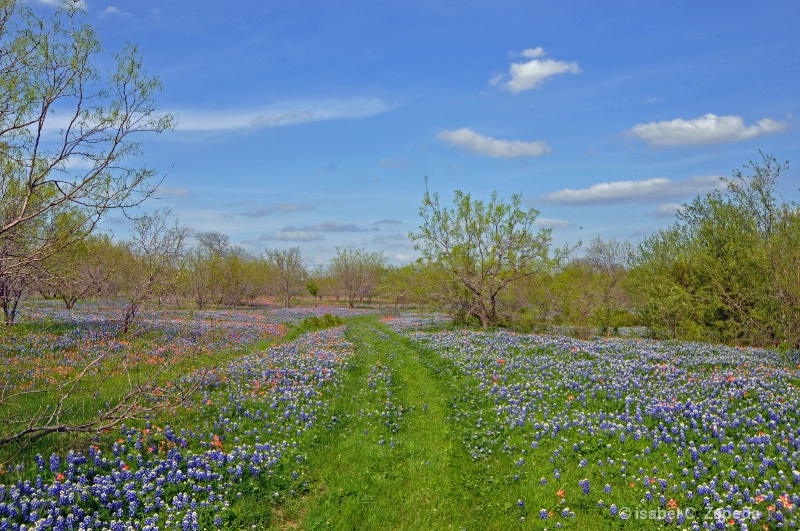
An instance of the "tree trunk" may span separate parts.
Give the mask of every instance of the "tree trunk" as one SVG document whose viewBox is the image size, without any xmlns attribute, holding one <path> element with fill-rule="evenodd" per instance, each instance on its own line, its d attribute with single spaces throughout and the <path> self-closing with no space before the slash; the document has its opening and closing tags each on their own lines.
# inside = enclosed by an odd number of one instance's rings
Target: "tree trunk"
<svg viewBox="0 0 800 531">
<path fill-rule="evenodd" d="M 74 297 L 62 295 L 62 299 L 65 304 L 66 309 L 68 310 L 72 310 L 77 301 L 77 297 Z"/>
</svg>

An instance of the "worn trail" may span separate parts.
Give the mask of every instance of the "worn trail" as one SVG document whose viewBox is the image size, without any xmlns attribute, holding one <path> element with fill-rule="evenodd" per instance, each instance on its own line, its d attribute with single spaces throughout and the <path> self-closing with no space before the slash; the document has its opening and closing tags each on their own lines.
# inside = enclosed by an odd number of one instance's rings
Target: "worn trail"
<svg viewBox="0 0 800 531">
<path fill-rule="evenodd" d="M 471 501 L 460 480 L 465 467 L 471 465 L 457 437 L 451 432 L 447 421 L 449 400 L 448 384 L 440 378 L 413 344 L 390 331 L 375 320 L 362 320 L 348 325 L 348 338 L 355 343 L 357 355 L 345 385 L 333 405 L 336 420 L 314 445 L 307 462 L 316 480 L 311 493 L 288 511 L 282 527 L 312 529 L 471 529 L 469 512 L 462 509 Z"/>
</svg>

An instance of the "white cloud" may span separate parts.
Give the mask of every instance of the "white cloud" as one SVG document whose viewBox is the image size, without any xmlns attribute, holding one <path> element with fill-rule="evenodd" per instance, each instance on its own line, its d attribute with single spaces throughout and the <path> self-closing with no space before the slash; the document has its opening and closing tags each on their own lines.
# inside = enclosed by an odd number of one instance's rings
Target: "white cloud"
<svg viewBox="0 0 800 531">
<path fill-rule="evenodd" d="M 531 60 L 521 63 L 511 63 L 508 75 L 496 75 L 490 80 L 490 84 L 495 85 L 501 84 L 505 88 L 515 94 L 539 87 L 547 78 L 560 74 L 569 73 L 580 73 L 581 69 L 576 62 L 568 62 L 551 59 L 542 59 L 546 54 L 540 46 L 536 48 L 524 50 L 520 55 Z"/>
<path fill-rule="evenodd" d="M 677 119 L 636 125 L 629 130 L 629 134 L 645 141 L 653 147 L 688 145 L 708 145 L 735 142 L 755 138 L 762 135 L 783 132 L 788 128 L 788 124 L 767 118 L 758 121 L 756 125 L 746 126 L 742 117 L 732 115 L 724 116 L 718 116 L 710 113 L 692 120 Z"/>
<path fill-rule="evenodd" d="M 570 222 L 563 220 L 551 218 L 537 218 L 534 223 L 535 225 L 545 227 L 552 227 L 565 228 L 571 226 Z"/>
<path fill-rule="evenodd" d="M 252 129 L 293 125 L 330 120 L 363 118 L 386 112 L 390 107 L 380 99 L 355 98 L 347 100 L 295 101 L 277 104 L 265 109 L 245 111 L 179 111 L 176 129 L 188 131 L 209 131 L 243 129 Z"/>
<path fill-rule="evenodd" d="M 438 134 L 437 138 L 448 142 L 452 145 L 470 152 L 495 157 L 509 158 L 538 157 L 553 152 L 546 143 L 541 141 L 529 142 L 516 140 L 512 141 L 495 139 L 487 136 L 481 135 L 467 128 L 463 128 L 453 131 L 443 131 Z"/>
<path fill-rule="evenodd" d="M 101 17 L 104 17 L 116 15 L 125 15 L 126 13 L 118 7 L 112 6 L 107 6 L 100 14 Z"/>
<path fill-rule="evenodd" d="M 685 209 L 684 205 L 676 203 L 667 203 L 659 206 L 654 210 L 649 212 L 649 216 L 650 215 L 654 217 L 665 218 L 670 218 L 675 216 L 679 212 Z"/>
<path fill-rule="evenodd" d="M 660 201 L 667 198 L 673 198 L 684 197 L 708 193 L 723 186 L 719 176 L 700 176 L 681 181 L 675 181 L 661 177 L 638 181 L 618 181 L 596 184 L 586 189 L 565 189 L 545 195 L 543 199 L 546 203 L 563 204 L 606 204 L 642 201 Z"/>
<path fill-rule="evenodd" d="M 542 47 L 538 47 L 534 49 L 527 49 L 520 53 L 524 57 L 532 59 L 542 57 L 546 55 Z"/>
<path fill-rule="evenodd" d="M 90 159 L 78 155 L 74 155 L 69 157 L 63 161 L 63 169 L 67 171 L 76 170 L 86 170 L 93 169 L 95 166 L 94 162 Z"/>
</svg>

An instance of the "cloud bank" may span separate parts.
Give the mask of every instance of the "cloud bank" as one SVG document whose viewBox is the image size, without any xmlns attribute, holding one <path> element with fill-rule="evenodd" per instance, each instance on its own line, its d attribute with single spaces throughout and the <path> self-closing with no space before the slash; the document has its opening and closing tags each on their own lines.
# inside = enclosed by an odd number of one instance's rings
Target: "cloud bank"
<svg viewBox="0 0 800 531">
<path fill-rule="evenodd" d="M 253 207 L 239 213 L 238 215 L 253 218 L 267 217 L 275 213 L 286 213 L 312 210 L 315 208 L 313 204 L 305 202 L 300 203 L 282 203 L 257 207 Z"/>
<path fill-rule="evenodd" d="M 538 218 L 534 221 L 534 225 L 544 227 L 559 228 L 563 228 L 570 227 L 571 223 L 567 221 L 553 218 Z"/>
<path fill-rule="evenodd" d="M 755 138 L 763 135 L 783 132 L 788 128 L 788 124 L 767 118 L 758 121 L 756 125 L 746 126 L 742 117 L 732 115 L 724 116 L 719 116 L 710 113 L 692 120 L 677 119 L 636 125 L 628 131 L 630 135 L 645 141 L 652 147 L 665 147 L 685 145 L 710 145 L 736 142 Z"/>
<path fill-rule="evenodd" d="M 651 201 L 659 201 L 669 198 L 677 198 L 708 193 L 723 186 L 719 176 L 699 176 L 681 181 L 674 181 L 670 179 L 661 177 L 638 181 L 616 181 L 596 184 L 588 188 L 580 189 L 565 189 L 545 195 L 543 199 L 545 203 L 570 205 L 591 204 L 606 204 Z"/>
<path fill-rule="evenodd" d="M 356 224 L 334 221 L 330 221 L 298 227 L 296 226 L 286 226 L 270 235 L 264 235 L 261 239 L 271 239 L 283 241 L 293 241 L 302 242 L 324 240 L 326 233 L 342 233 L 367 232 L 379 229 L 370 229 Z"/>
<path fill-rule="evenodd" d="M 540 157 L 551 153 L 551 149 L 545 142 L 539 141 L 529 142 L 517 140 L 501 140 L 479 134 L 467 128 L 462 128 L 454 131 L 443 131 L 437 135 L 438 139 L 443 140 L 460 149 L 474 153 L 493 157 L 508 158 Z"/>
</svg>

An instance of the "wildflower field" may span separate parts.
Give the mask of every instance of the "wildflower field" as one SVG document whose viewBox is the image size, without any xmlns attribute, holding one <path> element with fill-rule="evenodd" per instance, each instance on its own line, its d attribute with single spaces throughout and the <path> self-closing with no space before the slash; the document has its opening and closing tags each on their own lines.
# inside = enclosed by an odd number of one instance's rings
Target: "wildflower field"
<svg viewBox="0 0 800 531">
<path fill-rule="evenodd" d="M 0 385 L 6 398 L 74 379 L 92 362 L 86 394 L 77 393 L 73 415 L 93 415 L 113 407 L 118 379 L 147 371 L 182 353 L 190 353 L 156 380 L 160 388 L 185 387 L 193 391 L 177 406 L 113 428 L 86 441 L 47 436 L 24 448 L 3 447 L 0 474 L 0 530 L 319 529 L 776 529 L 797 527 L 800 496 L 798 401 L 800 380 L 797 355 L 760 350 L 630 339 L 578 340 L 564 337 L 450 329 L 441 318 L 409 316 L 386 318 L 331 308 L 198 312 L 167 311 L 148 314 L 132 338 L 114 335 L 114 312 L 88 307 L 70 313 L 46 308 L 29 315 L 28 323 L 0 338 Z M 0 404 L 5 419 L 50 407 L 42 402 L 59 397 L 57 392 Z M 333 312 L 346 324 L 303 333 L 290 333 L 295 322 Z"/>
</svg>

